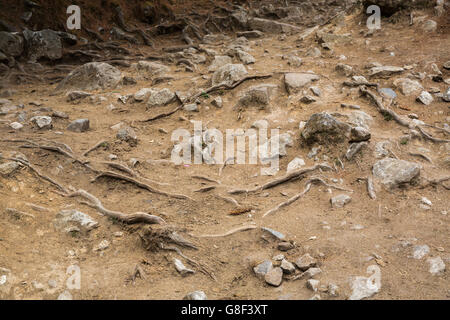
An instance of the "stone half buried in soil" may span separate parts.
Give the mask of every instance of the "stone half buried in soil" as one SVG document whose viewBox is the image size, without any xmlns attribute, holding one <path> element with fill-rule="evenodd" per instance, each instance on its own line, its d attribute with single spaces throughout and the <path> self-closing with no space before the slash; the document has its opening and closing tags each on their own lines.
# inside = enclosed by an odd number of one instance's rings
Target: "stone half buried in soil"
<svg viewBox="0 0 450 320">
<path fill-rule="evenodd" d="M 416 163 L 403 160 L 399 160 L 391 158 L 386 158 L 376 162 L 373 167 L 372 171 L 375 179 L 388 188 L 391 189 L 407 184 L 412 184 L 416 181 L 420 174 L 421 166 Z"/>
<path fill-rule="evenodd" d="M 342 142 L 349 136 L 351 127 L 347 124 L 339 121 L 329 114 L 325 112 L 313 114 L 307 122 L 304 129 L 301 134 L 301 135 L 307 144 L 311 144 L 317 142 L 320 144 L 324 144 Z"/>
<path fill-rule="evenodd" d="M 268 283 L 269 285 L 276 286 L 277 287 L 281 285 L 283 275 L 283 271 L 280 267 L 276 267 L 267 272 L 264 278 L 267 284 Z"/>
<path fill-rule="evenodd" d="M 70 210 L 63 210 L 58 213 L 54 221 L 54 225 L 57 229 L 62 230 L 68 230 L 72 227 L 78 227 L 81 231 L 86 232 L 90 231 L 95 228 L 99 225 L 97 221 L 93 220 L 90 216 L 84 213 L 77 210 L 72 209 Z"/>
<path fill-rule="evenodd" d="M 106 63 L 100 62 L 92 62 L 83 65 L 70 72 L 68 76 L 57 86 L 56 91 L 71 90 L 83 90 L 90 91 L 97 90 L 114 89 L 120 82 L 122 78 L 120 70 Z"/>
<path fill-rule="evenodd" d="M 286 73 L 284 77 L 284 81 L 286 89 L 289 95 L 297 93 L 307 86 L 309 86 L 312 82 L 320 80 L 320 76 L 316 74 L 306 73 Z"/>
</svg>

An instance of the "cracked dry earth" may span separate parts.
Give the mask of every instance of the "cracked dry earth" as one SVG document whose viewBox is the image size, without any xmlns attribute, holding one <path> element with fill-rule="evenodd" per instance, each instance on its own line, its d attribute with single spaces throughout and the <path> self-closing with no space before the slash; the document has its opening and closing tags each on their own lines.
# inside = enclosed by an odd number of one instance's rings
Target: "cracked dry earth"
<svg viewBox="0 0 450 320">
<path fill-rule="evenodd" d="M 413 25 L 383 21 L 382 29 L 369 36 L 361 15 L 350 15 L 314 30 L 301 41 L 302 34 L 263 34 L 262 38 L 244 40 L 231 33 L 201 46 L 222 56 L 231 44 L 241 44 L 255 58 L 255 62 L 244 66 L 249 75 L 272 75 L 268 78 L 248 80 L 232 89 L 223 89 L 200 95 L 196 112 L 181 109 L 169 116 L 147 122 L 140 121 L 180 106 L 180 100 L 174 100 L 165 106 L 151 106 L 134 100 L 134 94 L 143 88 L 164 89 L 191 95 L 209 88 L 212 74 L 208 69 L 215 57 L 211 51 L 199 52 L 207 59 L 190 72 L 184 66 L 163 62 L 168 68 L 160 82 L 152 85 L 152 77 L 133 68 L 118 67 L 124 76 L 134 77 L 138 83 L 107 90 L 90 91 L 91 96 L 68 102 L 65 92 L 53 94 L 55 87 L 37 83 L 11 86 L 10 106 L 24 105 L 0 115 L 0 145 L 2 172 L 0 179 L 0 299 L 56 299 L 67 290 L 74 299 L 181 299 L 188 293 L 201 289 L 210 299 L 344 299 L 357 295 L 370 299 L 446 299 L 450 298 L 449 263 L 449 181 L 442 178 L 449 177 L 449 103 L 442 100 L 449 83 L 432 81 L 436 64 L 444 80 L 450 78 L 450 71 L 442 67 L 449 59 L 449 33 L 424 33 L 419 20 Z M 279 128 L 281 134 L 290 134 L 291 140 L 280 160 L 279 171 L 270 176 L 260 174 L 262 165 L 175 165 L 169 160 L 172 150 L 171 133 L 180 127 L 193 132 L 192 120 L 201 121 L 206 128 L 229 129 L 249 129 L 256 120 L 268 120 L 269 128 Z M 308 145 L 301 134 L 311 115 L 326 112 L 338 121 L 353 126 L 365 126 L 371 135 L 364 148 L 349 160 L 345 157 L 350 139 L 330 144 L 332 136 Z M 41 176 L 49 177 L 63 187 L 85 190 L 100 200 L 105 208 L 124 213 L 145 212 L 163 218 L 166 224 L 127 224 L 101 214 L 82 197 L 66 197 L 63 190 Z M 417 165 L 419 174 L 391 187 L 385 186 L 373 172 L 374 165 L 383 158 L 404 160 Z M 170 230 L 195 245 L 196 249 L 179 246 L 183 255 L 197 262 L 193 263 L 176 252 L 158 247 L 159 239 L 151 239 L 151 234 L 163 234 L 162 230 Z M 61 211 L 75 209 L 89 216 L 99 224 L 88 232 L 85 226 L 56 227 Z M 401 126 L 389 115 L 380 113 L 373 99 L 360 93 L 367 88 L 387 107 L 407 121 L 434 126 L 420 126 L 438 141 L 428 139 L 415 127 Z M 287 166 L 296 158 L 303 159 L 293 172 L 328 162 L 328 168 L 318 169 L 263 190 L 256 187 L 286 175 Z M 289 72 L 317 73 L 319 79 L 290 94 L 286 91 L 285 76 Z M 270 83 L 269 104 L 261 104 L 257 97 L 244 106 L 237 103 L 250 87 Z M 396 94 L 395 100 L 376 92 L 378 88 L 345 85 L 354 76 L 363 76 L 379 88 L 393 88 Z M 405 96 L 394 82 L 402 77 L 418 81 L 424 89 Z M 67 267 L 78 265 L 81 273 L 81 289 L 67 289 Z M 99 172 L 112 172 L 134 178 L 168 194 L 160 194 L 116 176 L 99 176 Z M 377 269 L 380 278 L 374 289 L 354 287 L 356 277 L 372 278 Z M 381 77 L 369 74 L 377 65 L 402 67 L 401 72 Z M 90 119 L 90 129 L 84 132 L 73 132 L 66 128 L 75 119 Z M 29 120 L 35 116 L 51 116 L 53 128 L 39 129 Z M 266 212 L 303 191 L 309 184 L 310 190 L 294 202 L 266 216 Z M 126 126 L 134 130 L 138 140 L 121 140 L 116 134 Z M 316 40 L 331 32 L 342 36 L 322 47 Z M 416 100 L 421 91 L 429 91 L 434 99 L 428 106 Z M 253 226 L 247 230 L 218 237 L 200 237 L 204 235 L 219 235 L 243 226 Z M 173 259 L 178 259 L 195 273 L 177 271 Z M 10 125 L 26 112 L 22 129 L 12 129 Z M 367 177 L 374 181 L 374 199 L 368 195 Z M 229 194 L 232 189 L 256 189 L 252 192 Z M 302 273 L 309 267 L 320 268 L 320 274 Z M 277 268 L 282 263 L 285 271 L 281 285 Z M 223 101 L 220 109 L 211 103 L 219 95 Z M 82 155 L 99 141 L 105 141 L 87 155 Z M 267 231 L 263 227 L 282 233 L 284 240 Z M 263 266 L 272 263 L 272 269 L 267 276 Z M 308 183 L 318 177 L 327 184 Z M 418 17 L 433 14 L 425 11 L 416 13 Z M 146 242 L 142 237 L 144 230 L 150 231 Z M 188 196 L 182 200 L 173 193 Z M 231 63 L 241 64 L 236 56 Z"/>
</svg>

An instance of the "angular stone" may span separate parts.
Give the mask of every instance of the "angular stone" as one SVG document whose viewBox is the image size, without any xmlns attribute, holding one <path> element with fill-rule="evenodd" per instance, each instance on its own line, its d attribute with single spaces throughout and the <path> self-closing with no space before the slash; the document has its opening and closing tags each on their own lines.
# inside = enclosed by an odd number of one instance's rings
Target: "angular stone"
<svg viewBox="0 0 450 320">
<path fill-rule="evenodd" d="M 250 29 L 254 30 L 258 30 L 269 33 L 298 33 L 302 31 L 302 28 L 292 25 L 272 20 L 260 18 L 253 18 L 248 20 L 248 25 Z"/>
<path fill-rule="evenodd" d="M 207 300 L 207 298 L 206 294 L 202 291 L 195 291 L 186 295 L 183 299 L 184 300 Z"/>
<path fill-rule="evenodd" d="M 106 63 L 100 62 L 91 62 L 78 67 L 74 70 L 63 80 L 61 82 L 56 89 L 56 91 L 67 90 L 85 90 L 90 91 L 97 90 L 114 89 L 120 82 L 122 78 L 120 70 Z"/>
<path fill-rule="evenodd" d="M 48 116 L 36 116 L 30 119 L 30 121 L 36 125 L 39 129 L 50 129 L 53 127 L 52 122 L 52 118 Z"/>
<path fill-rule="evenodd" d="M 357 142 L 366 141 L 370 139 L 371 138 L 371 134 L 370 131 L 362 127 L 354 127 L 351 129 L 350 142 Z"/>
<path fill-rule="evenodd" d="M 9 176 L 10 175 L 20 167 L 19 163 L 14 161 L 10 161 L 2 164 L 0 164 L 0 174 L 5 177 Z"/>
<path fill-rule="evenodd" d="M 342 208 L 347 204 L 351 202 L 351 197 L 347 195 L 343 194 L 341 194 L 330 199 L 330 200 L 332 207 L 337 208 Z"/>
<path fill-rule="evenodd" d="M 425 91 L 422 91 L 420 95 L 417 97 L 417 101 L 418 101 L 424 104 L 425 105 L 430 105 L 433 101 L 434 100 L 432 96 L 429 92 Z"/>
<path fill-rule="evenodd" d="M 19 130 L 23 128 L 23 125 L 21 123 L 17 122 L 14 122 L 10 124 L 10 127 L 15 130 Z"/>
<path fill-rule="evenodd" d="M 287 169 L 287 173 L 288 173 L 295 170 L 299 169 L 303 166 L 305 165 L 305 161 L 303 159 L 296 157 L 288 164 Z"/>
<path fill-rule="evenodd" d="M 312 291 L 315 292 L 317 292 L 319 288 L 320 280 L 310 279 L 306 281 L 306 287 Z"/>
<path fill-rule="evenodd" d="M 413 258 L 419 260 L 423 258 L 425 256 L 430 252 L 430 249 L 428 245 L 415 245 L 413 249 Z"/>
<path fill-rule="evenodd" d="M 194 274 L 195 272 L 196 271 L 187 268 L 180 260 L 175 258 L 173 261 L 176 269 L 182 276 L 186 276 L 190 274 Z"/>
<path fill-rule="evenodd" d="M 372 171 L 375 178 L 379 180 L 382 184 L 391 189 L 400 186 L 404 184 L 413 183 L 420 174 L 420 166 L 416 163 L 410 162 L 403 160 L 399 160 L 391 158 L 386 158 L 376 162 L 373 167 Z"/>
<path fill-rule="evenodd" d="M 89 119 L 78 119 L 73 121 L 68 125 L 67 130 L 75 132 L 86 132 L 88 129 L 89 131 L 90 124 Z"/>
<path fill-rule="evenodd" d="M 347 160 L 352 160 L 356 154 L 358 154 L 363 149 L 367 147 L 368 145 L 368 143 L 363 141 L 364 142 L 360 142 L 352 143 L 349 147 L 345 155 Z"/>
<path fill-rule="evenodd" d="M 65 229 L 70 227 L 75 226 L 79 228 L 85 232 L 89 232 L 93 229 L 98 227 L 98 222 L 94 220 L 88 215 L 84 213 L 73 209 L 68 210 L 63 210 L 58 213 L 55 220 L 54 219 L 54 224 L 57 229 Z"/>
<path fill-rule="evenodd" d="M 157 90 L 153 90 L 151 93 L 149 98 L 147 102 L 148 106 L 152 107 L 155 106 L 162 106 L 171 103 L 175 98 L 175 94 L 171 90 L 167 88 L 162 88 L 164 89 Z"/>
<path fill-rule="evenodd" d="M 8 32 L 0 31 L 0 52 L 2 52 L 7 56 L 18 57 L 23 53 L 24 49 L 24 39 L 16 33 L 12 33 Z"/>
<path fill-rule="evenodd" d="M 394 66 L 382 66 L 380 67 L 374 67 L 369 70 L 369 76 L 385 77 L 389 77 L 396 74 L 402 73 L 404 70 L 403 68 Z"/>
<path fill-rule="evenodd" d="M 280 242 L 277 247 L 279 249 L 277 250 L 284 251 L 288 251 L 294 248 L 295 247 L 292 243 L 285 241 L 284 242 Z"/>
<path fill-rule="evenodd" d="M 277 231 L 270 228 L 262 227 L 261 230 L 268 233 L 274 237 L 279 240 L 284 240 L 286 238 L 285 235 L 280 232 Z"/>
<path fill-rule="evenodd" d="M 218 108 L 222 108 L 223 104 L 223 101 L 221 97 L 219 96 L 215 98 L 214 98 L 211 103 L 214 106 Z"/>
<path fill-rule="evenodd" d="M 295 272 L 295 266 L 290 262 L 285 259 L 283 259 L 281 263 L 280 267 L 283 271 L 283 272 L 287 274 L 291 274 Z"/>
<path fill-rule="evenodd" d="M 423 90 L 423 87 L 418 80 L 412 80 L 408 78 L 400 78 L 394 81 L 394 86 L 396 86 L 400 91 L 403 95 L 408 96 L 419 92 Z"/>
<path fill-rule="evenodd" d="M 259 278 L 264 278 L 267 273 L 271 270 L 273 266 L 271 261 L 269 260 L 265 260 L 265 261 L 259 264 L 252 269 Z"/>
<path fill-rule="evenodd" d="M 311 144 L 315 142 L 322 144 L 341 142 L 345 140 L 350 130 L 350 126 L 346 124 L 339 121 L 329 114 L 324 112 L 320 113 L 313 114 L 307 122 L 304 129 L 301 134 L 301 135 L 307 144 Z"/>
<path fill-rule="evenodd" d="M 244 66 L 241 64 L 228 64 L 215 71 L 213 75 L 211 80 L 213 86 L 218 84 L 223 83 L 230 85 L 234 82 L 239 80 L 246 76 L 248 73 Z"/>
<path fill-rule="evenodd" d="M 135 132 L 132 128 L 128 127 L 125 127 L 125 128 L 119 130 L 117 134 L 117 138 L 123 141 L 127 142 L 132 146 L 133 146 L 137 145 L 138 140 Z"/>
<path fill-rule="evenodd" d="M 226 65 L 232 63 L 232 58 L 228 56 L 215 56 L 214 60 L 208 68 L 209 73 L 210 72 L 213 72 Z"/>
<path fill-rule="evenodd" d="M 282 281 L 283 273 L 282 269 L 280 267 L 276 267 L 267 272 L 264 278 L 267 284 L 277 287 L 281 285 Z"/>
<path fill-rule="evenodd" d="M 191 103 L 193 104 L 187 104 L 183 106 L 183 109 L 186 111 L 193 112 L 197 112 L 199 111 L 198 107 L 196 103 Z"/>
<path fill-rule="evenodd" d="M 239 37 L 244 37 L 248 39 L 257 38 L 262 38 L 264 35 L 264 33 L 260 31 L 256 30 L 253 30 L 249 31 L 238 32 L 235 34 Z"/>
<path fill-rule="evenodd" d="M 444 262 L 441 258 L 441 257 L 438 256 L 434 258 L 428 258 L 427 261 L 428 262 L 430 266 L 429 268 L 429 272 L 434 276 L 443 274 L 446 269 L 446 266 Z"/>
<path fill-rule="evenodd" d="M 68 102 L 72 102 L 78 100 L 79 100 L 92 95 L 92 94 L 87 92 L 81 91 L 72 91 L 67 94 L 67 100 Z"/>
<path fill-rule="evenodd" d="M 320 268 L 312 267 L 314 268 L 310 268 L 304 272 L 301 276 L 302 279 L 309 279 L 313 278 L 318 275 L 322 273 L 322 270 Z"/>
<path fill-rule="evenodd" d="M 349 76 L 353 75 L 354 71 L 352 67 L 348 65 L 340 63 L 338 63 L 335 68 L 335 69 L 340 75 L 349 77 Z"/>
<path fill-rule="evenodd" d="M 159 63 L 146 61 L 139 61 L 135 66 L 136 70 L 142 75 L 147 76 L 151 78 L 158 76 L 162 76 L 170 71 L 170 68 L 166 66 Z"/>
<path fill-rule="evenodd" d="M 153 91 L 153 89 L 149 88 L 143 88 L 136 92 L 133 97 L 135 101 L 141 102 L 147 99 Z"/>
<path fill-rule="evenodd" d="M 43 57 L 53 60 L 61 59 L 62 55 L 62 43 L 58 33 L 52 30 L 47 29 L 39 31 L 34 32 L 27 29 L 22 32 L 26 42 L 26 44 L 28 57 L 30 61 L 34 62 Z"/>
<path fill-rule="evenodd" d="M 242 63 L 246 64 L 246 65 L 255 63 L 256 61 L 256 59 L 250 54 L 242 50 L 237 50 L 237 55 L 239 59 Z"/>
<path fill-rule="evenodd" d="M 308 86 L 314 81 L 318 81 L 320 78 L 320 76 L 315 74 L 305 73 L 286 73 L 284 77 L 284 82 L 289 95 L 297 93 L 302 89 L 307 86 Z"/>
<path fill-rule="evenodd" d="M 450 86 L 443 95 L 442 99 L 447 102 L 450 102 Z"/>
<path fill-rule="evenodd" d="M 352 282 L 352 293 L 350 297 L 349 296 L 349 300 L 362 300 L 362 299 L 370 297 L 379 291 L 380 287 L 375 283 L 376 284 L 372 283 L 371 282 L 370 278 L 362 277 L 359 277 L 361 276 L 355 278 Z"/>
<path fill-rule="evenodd" d="M 312 256 L 307 253 L 308 254 L 305 254 L 301 257 L 295 262 L 296 266 L 302 271 L 305 271 L 309 269 L 309 268 L 316 267 L 317 265 L 317 261 Z"/>
</svg>

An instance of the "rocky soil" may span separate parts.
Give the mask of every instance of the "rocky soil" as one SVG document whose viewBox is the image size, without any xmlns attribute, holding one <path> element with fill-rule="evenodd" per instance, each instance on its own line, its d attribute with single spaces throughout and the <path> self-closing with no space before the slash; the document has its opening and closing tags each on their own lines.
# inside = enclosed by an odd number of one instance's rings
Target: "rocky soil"
<svg viewBox="0 0 450 320">
<path fill-rule="evenodd" d="M 286 1 L 187 2 L 91 1 L 83 29 L 72 33 L 60 25 L 66 8 L 47 21 L 44 14 L 51 4 L 28 1 L 11 1 L 10 14 L 0 14 L 0 145 L 0 299 L 449 299 L 450 230 L 448 217 L 450 198 L 450 53 L 449 5 L 443 1 L 323 1 Z M 196 121 L 201 121 L 202 136 L 213 130 L 242 129 L 241 136 L 264 128 L 280 130 L 259 146 L 245 150 L 263 157 L 275 137 L 280 141 L 278 169 L 264 164 L 233 164 L 233 158 L 216 159 L 213 144 L 171 141 L 174 130 L 183 129 L 193 135 Z M 180 148 L 202 152 L 203 164 L 173 163 L 171 154 Z M 380 30 L 367 29 L 365 7 L 371 4 L 381 5 L 383 15 Z"/>
</svg>

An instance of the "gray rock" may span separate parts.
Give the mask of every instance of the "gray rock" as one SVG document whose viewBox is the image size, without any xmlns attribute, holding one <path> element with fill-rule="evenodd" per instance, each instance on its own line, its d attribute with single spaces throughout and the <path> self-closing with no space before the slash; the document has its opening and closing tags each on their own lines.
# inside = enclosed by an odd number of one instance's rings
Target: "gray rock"
<svg viewBox="0 0 450 320">
<path fill-rule="evenodd" d="M 370 278 L 362 277 L 358 276 L 360 277 L 357 277 L 353 280 L 351 285 L 352 289 L 352 293 L 350 297 L 349 296 L 349 300 L 361 300 L 372 296 L 376 293 L 379 292 L 380 288 L 376 283 L 371 283 L 371 282 Z"/>
<path fill-rule="evenodd" d="M 0 31 L 0 51 L 4 53 L 7 56 L 18 57 L 23 53 L 24 49 L 24 42 L 23 38 L 16 33 L 12 33 L 8 32 Z"/>
<path fill-rule="evenodd" d="M 334 197 L 330 199 L 330 200 L 332 207 L 337 208 L 342 208 L 347 204 L 351 202 L 351 197 L 347 195 L 343 194 L 341 194 L 339 195 Z"/>
<path fill-rule="evenodd" d="M 2 164 L 0 164 L 0 174 L 5 177 L 9 176 L 10 175 L 17 170 L 20 166 L 18 162 L 12 161 L 7 162 Z"/>
<path fill-rule="evenodd" d="M 73 121 L 68 125 L 67 130 L 75 132 L 86 132 L 88 129 L 89 131 L 90 124 L 89 119 L 78 119 Z"/>
<path fill-rule="evenodd" d="M 373 120 L 371 116 L 366 113 L 362 111 L 352 111 L 348 116 L 348 122 L 354 125 L 355 126 L 364 128 L 368 131 Z"/>
<path fill-rule="evenodd" d="M 295 67 L 299 67 L 301 66 L 303 62 L 301 58 L 297 56 L 293 55 L 289 55 L 287 58 L 287 61 L 290 66 Z"/>
<path fill-rule="evenodd" d="M 52 118 L 48 116 L 36 116 L 30 119 L 30 121 L 36 125 L 39 129 L 50 129 L 53 127 L 52 122 Z"/>
<path fill-rule="evenodd" d="M 348 65 L 340 63 L 338 63 L 335 68 L 335 69 L 340 75 L 349 77 L 349 76 L 353 75 L 354 71 L 352 67 Z"/>
<path fill-rule="evenodd" d="M 298 268 L 302 271 L 305 271 L 309 269 L 317 266 L 317 261 L 312 256 L 307 253 L 306 255 L 305 253 L 302 257 L 298 258 L 296 262 L 295 263 Z"/>
<path fill-rule="evenodd" d="M 70 210 L 63 210 L 58 213 L 55 220 L 54 219 L 54 224 L 57 229 L 66 229 L 75 226 L 81 229 L 82 231 L 87 232 L 91 231 L 93 229 L 98 227 L 98 222 L 94 220 L 88 215 L 84 213 L 77 210 L 72 209 Z"/>
<path fill-rule="evenodd" d="M 283 259 L 281 263 L 280 267 L 283 271 L 284 273 L 289 274 L 293 274 L 295 272 L 295 268 L 294 264 L 293 264 L 285 259 Z"/>
<path fill-rule="evenodd" d="M 183 109 L 186 111 L 193 112 L 197 112 L 199 111 L 198 107 L 196 103 L 191 103 L 193 104 L 187 104 L 183 106 Z"/>
<path fill-rule="evenodd" d="M 295 247 L 292 243 L 285 241 L 284 242 L 280 242 L 277 247 L 279 249 L 277 250 L 284 251 L 288 251 L 294 248 Z"/>
<path fill-rule="evenodd" d="M 110 243 L 108 240 L 102 240 L 98 245 L 93 248 L 94 253 L 95 252 L 99 251 L 103 251 L 107 249 L 108 247 L 109 249 Z"/>
<path fill-rule="evenodd" d="M 402 73 L 404 70 L 403 68 L 394 66 L 382 66 L 380 67 L 374 67 L 369 70 L 369 76 L 384 77 L 389 77 L 396 74 Z"/>
<path fill-rule="evenodd" d="M 425 91 L 422 91 L 420 95 L 417 97 L 417 101 L 418 101 L 424 104 L 425 105 L 430 105 L 433 101 L 434 100 L 432 96 L 429 92 Z"/>
<path fill-rule="evenodd" d="M 174 264 L 176 269 L 182 276 L 186 276 L 190 274 L 194 274 L 196 272 L 193 270 L 189 269 L 178 259 L 174 258 Z"/>
<path fill-rule="evenodd" d="M 430 249 L 428 245 L 415 245 L 412 252 L 413 254 L 412 258 L 419 260 L 423 258 L 425 256 L 430 252 Z"/>
<path fill-rule="evenodd" d="M 310 88 L 314 95 L 318 97 L 319 97 L 323 94 L 322 93 L 319 87 L 313 86 Z"/>
<path fill-rule="evenodd" d="M 279 240 L 284 240 L 286 238 L 285 235 L 280 232 L 277 231 L 270 228 L 262 227 L 261 226 L 261 230 L 268 233 L 274 237 Z"/>
<path fill-rule="evenodd" d="M 430 19 L 430 20 L 425 21 L 422 26 L 422 29 L 426 32 L 433 32 L 437 30 L 437 22 L 433 20 Z"/>
<path fill-rule="evenodd" d="M 315 292 L 317 292 L 319 288 L 320 280 L 310 279 L 306 281 L 306 287 L 312 291 Z"/>
<path fill-rule="evenodd" d="M 351 129 L 350 142 L 357 142 L 366 141 L 370 139 L 371 138 L 371 134 L 370 131 L 362 127 L 354 127 Z"/>
<path fill-rule="evenodd" d="M 76 101 L 90 96 L 93 94 L 87 92 L 81 91 L 72 91 L 67 94 L 67 101 L 70 102 Z"/>
<path fill-rule="evenodd" d="M 397 96 L 397 95 L 394 90 L 393 90 L 390 88 L 380 88 L 379 91 L 380 95 L 385 98 L 387 99 L 391 99 L 392 100 L 396 98 Z"/>
<path fill-rule="evenodd" d="M 423 87 L 418 80 L 412 80 L 408 78 L 400 78 L 394 81 L 394 86 L 396 86 L 400 91 L 403 95 L 408 96 L 419 92 L 423 90 Z"/>
<path fill-rule="evenodd" d="M 292 25 L 272 20 L 260 18 L 252 18 L 248 20 L 248 27 L 253 30 L 258 30 L 269 33 L 274 33 L 278 34 L 283 33 L 298 33 L 302 31 L 302 28 Z"/>
<path fill-rule="evenodd" d="M 149 88 L 143 88 L 134 94 L 134 100 L 140 102 L 145 100 L 148 99 L 148 98 L 153 91 L 153 89 Z"/>
<path fill-rule="evenodd" d="M 273 268 L 272 262 L 269 260 L 265 260 L 265 261 L 259 264 L 253 268 L 253 270 L 257 276 L 257 277 L 262 278 L 264 278 L 267 273 Z"/>
<path fill-rule="evenodd" d="M 242 50 L 237 50 L 237 52 L 236 52 L 239 59 L 242 63 L 246 64 L 246 65 L 255 63 L 256 61 L 256 59 L 250 54 Z"/>
<path fill-rule="evenodd" d="M 339 295 L 339 288 L 336 284 L 332 283 L 331 282 L 328 286 L 328 290 L 327 291 L 328 295 L 330 295 L 332 297 L 338 297 Z"/>
<path fill-rule="evenodd" d="M 403 160 L 399 160 L 391 158 L 386 158 L 381 160 L 380 160 L 375 163 L 372 170 L 374 177 L 387 187 L 391 189 L 400 186 L 404 184 L 410 184 L 414 182 L 416 178 L 420 175 L 420 166 L 416 163 L 410 162 Z"/>
<path fill-rule="evenodd" d="M 146 61 L 140 61 L 135 65 L 134 66 L 136 70 L 137 70 L 139 74 L 145 77 L 151 78 L 164 75 L 170 71 L 170 68 L 166 66 L 159 63 Z"/>
<path fill-rule="evenodd" d="M 314 268 L 309 268 L 309 269 L 302 273 L 301 278 L 304 279 L 309 279 L 313 278 L 318 275 L 322 273 L 322 270 L 320 268 L 312 267 Z"/>
<path fill-rule="evenodd" d="M 368 143 L 363 141 L 364 142 L 360 142 L 352 143 L 349 147 L 345 155 L 347 159 L 349 161 L 353 159 L 355 155 L 359 153 L 365 148 L 368 146 Z"/>
<path fill-rule="evenodd" d="M 15 130 L 19 130 L 23 128 L 23 125 L 21 123 L 17 122 L 14 122 L 10 124 L 10 127 Z"/>
<path fill-rule="evenodd" d="M 441 258 L 442 257 L 438 256 L 434 258 L 428 258 L 427 261 L 429 264 L 430 265 L 429 270 L 430 273 L 435 276 L 438 275 L 442 275 L 446 269 L 446 266 L 444 262 Z"/>
<path fill-rule="evenodd" d="M 123 141 L 127 142 L 132 146 L 136 146 L 138 141 L 137 135 L 133 129 L 129 127 L 125 127 L 125 128 L 120 129 L 117 134 L 117 138 Z"/>
<path fill-rule="evenodd" d="M 98 62 L 92 62 L 83 65 L 70 72 L 68 76 L 64 79 L 61 82 L 56 89 L 56 91 L 67 90 L 85 90 L 90 91 L 97 90 L 114 89 L 120 82 L 122 77 L 120 70 L 106 63 Z"/>
<path fill-rule="evenodd" d="M 219 96 L 215 98 L 214 98 L 211 103 L 214 106 L 218 108 L 222 108 L 223 104 L 223 101 L 221 97 Z"/>
<path fill-rule="evenodd" d="M 305 104 L 310 104 L 316 102 L 316 99 L 313 97 L 309 95 L 307 95 L 303 96 L 300 100 L 300 102 L 301 102 Z"/>
<path fill-rule="evenodd" d="M 320 80 L 320 76 L 315 74 L 305 73 L 286 73 L 284 77 L 284 81 L 286 89 L 287 90 L 289 95 L 297 93 L 302 89 L 307 86 L 309 86 L 312 82 Z"/>
<path fill-rule="evenodd" d="M 241 94 L 241 96 L 238 101 L 238 106 L 246 107 L 251 106 L 256 106 L 260 109 L 264 109 L 270 102 L 270 95 L 271 89 L 266 85 L 260 85 L 251 87 Z"/>
<path fill-rule="evenodd" d="M 213 75 L 211 80 L 213 85 L 217 85 L 223 83 L 230 85 L 234 82 L 239 80 L 246 76 L 247 76 L 248 72 L 242 64 L 228 64 L 215 71 Z"/>
<path fill-rule="evenodd" d="M 329 114 L 325 112 L 313 114 L 307 122 L 304 129 L 301 134 L 301 135 L 308 145 L 316 142 L 323 144 L 341 142 L 345 140 L 350 131 L 350 126 L 346 124 L 339 121 Z"/>
<path fill-rule="evenodd" d="M 164 88 L 159 90 L 157 89 L 152 91 L 149 98 L 147 102 L 148 106 L 152 107 L 157 106 L 162 106 L 171 103 L 175 98 L 175 94 L 171 90 L 167 88 Z"/>
<path fill-rule="evenodd" d="M 443 95 L 442 99 L 447 102 L 450 102 L 450 86 Z"/>
<path fill-rule="evenodd" d="M 55 33 L 60 37 L 63 42 L 69 45 L 76 45 L 78 41 L 78 40 L 77 36 L 66 32 L 59 31 Z"/>
<path fill-rule="evenodd" d="M 206 294 L 202 291 L 195 291 L 186 295 L 183 299 L 184 300 L 207 300 L 207 298 Z"/>
<path fill-rule="evenodd" d="M 58 33 L 52 30 L 47 29 L 43 30 L 34 32 L 29 30 L 24 30 L 23 35 L 26 42 L 27 53 L 30 61 L 34 62 L 43 57 L 47 58 L 51 60 L 56 60 L 62 58 L 62 43 Z"/>
<path fill-rule="evenodd" d="M 283 270 L 280 267 L 276 267 L 267 272 L 264 278 L 267 284 L 277 287 L 281 285 L 282 281 L 283 274 Z"/>
<path fill-rule="evenodd" d="M 296 157 L 288 164 L 287 169 L 287 173 L 288 173 L 295 170 L 299 169 L 303 166 L 305 165 L 305 161 L 303 159 Z"/>
<path fill-rule="evenodd" d="M 208 66 L 208 71 L 211 72 L 213 72 L 226 65 L 232 63 L 232 61 L 231 57 L 227 56 L 215 56 L 213 61 L 209 67 Z"/>
</svg>

